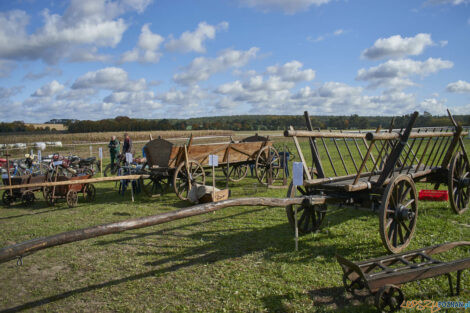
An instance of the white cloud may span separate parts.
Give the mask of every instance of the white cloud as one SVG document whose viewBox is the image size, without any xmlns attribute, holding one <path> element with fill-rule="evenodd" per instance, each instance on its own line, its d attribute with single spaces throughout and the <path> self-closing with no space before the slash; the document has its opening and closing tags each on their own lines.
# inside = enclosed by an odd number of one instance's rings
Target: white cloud
<svg viewBox="0 0 470 313">
<path fill-rule="evenodd" d="M 446 105 L 445 107 L 446 100 L 444 99 L 431 98 L 427 98 L 422 101 L 421 101 L 419 105 L 415 110 L 419 110 L 417 111 L 422 112 L 426 111 L 434 115 L 438 115 L 444 113 L 442 112 L 446 112 Z"/>
<path fill-rule="evenodd" d="M 122 35 L 127 28 L 127 24 L 119 16 L 131 10 L 142 12 L 150 2 L 149 0 L 126 0 L 116 1 L 94 0 L 72 0 L 62 16 L 58 14 L 52 14 L 47 10 L 42 12 L 44 24 L 32 33 L 28 33 L 29 17 L 26 12 L 18 10 L 0 13 L 0 58 L 15 60 L 42 60 L 49 64 L 57 63 L 60 59 L 69 57 L 72 52 L 79 48 L 106 47 L 114 47 L 121 41 Z"/>
<path fill-rule="evenodd" d="M 71 62 L 105 62 L 109 61 L 112 57 L 109 55 L 100 54 L 98 53 L 98 49 L 95 47 L 92 47 L 88 48 L 78 48 L 75 50 L 70 52 L 68 59 Z"/>
<path fill-rule="evenodd" d="M 62 75 L 62 70 L 58 68 L 52 67 L 45 67 L 43 70 L 37 73 L 29 72 L 22 78 L 25 80 L 37 80 L 45 77 L 55 75 L 53 76 L 58 76 Z"/>
<path fill-rule="evenodd" d="M 0 78 L 2 78 L 9 77 L 12 71 L 16 68 L 16 64 L 14 62 L 6 60 L 1 60 L 0 58 Z"/>
<path fill-rule="evenodd" d="M 439 42 L 440 46 L 443 47 L 447 46 L 448 42 L 447 40 L 442 40 L 440 41 Z"/>
<path fill-rule="evenodd" d="M 362 56 L 369 59 L 375 60 L 379 59 L 403 57 L 409 55 L 418 55 L 422 53 L 426 47 L 433 44 L 430 34 L 420 33 L 413 37 L 406 37 L 404 38 L 399 35 L 395 35 L 387 38 L 380 38 L 376 40 L 373 46 L 363 51 Z"/>
<path fill-rule="evenodd" d="M 121 62 L 135 62 L 137 61 L 143 63 L 156 63 L 160 60 L 162 53 L 158 52 L 160 46 L 164 40 L 164 38 L 158 34 L 153 33 L 150 29 L 150 24 L 145 24 L 141 29 L 141 33 L 139 37 L 138 45 L 132 50 L 125 52 L 121 58 Z"/>
<path fill-rule="evenodd" d="M 307 41 L 313 42 L 316 43 L 324 40 L 329 37 L 335 36 L 339 36 L 344 34 L 346 32 L 342 29 L 338 29 L 333 32 L 320 35 L 315 38 L 314 38 L 310 36 L 307 37 Z"/>
<path fill-rule="evenodd" d="M 8 88 L 0 87 L 0 101 L 3 101 L 19 93 L 20 93 L 23 88 L 23 86 L 15 86 L 17 87 L 12 87 Z"/>
<path fill-rule="evenodd" d="M 427 3 L 425 4 L 437 5 L 441 5 L 450 4 L 456 6 L 461 4 L 465 4 L 470 2 L 467 0 L 429 0 L 425 2 Z"/>
<path fill-rule="evenodd" d="M 339 29 L 335 31 L 334 30 L 333 35 L 338 36 L 344 33 L 344 30 L 343 29 Z"/>
<path fill-rule="evenodd" d="M 187 67 L 183 68 L 183 71 L 174 75 L 173 80 L 179 84 L 188 85 L 194 84 L 198 82 L 206 80 L 216 73 L 224 71 L 230 68 L 239 68 L 244 66 L 251 60 L 255 58 L 259 48 L 253 47 L 248 50 L 244 51 L 228 49 L 223 51 L 215 58 L 211 58 L 199 57 L 194 59 Z"/>
<path fill-rule="evenodd" d="M 311 69 L 302 70 L 303 64 L 300 62 L 295 60 L 284 64 L 281 66 L 277 65 L 268 67 L 266 72 L 272 75 L 280 76 L 282 80 L 287 81 L 297 82 L 302 81 L 312 81 L 315 77 L 315 71 Z"/>
<path fill-rule="evenodd" d="M 224 30 L 228 28 L 229 23 L 224 21 L 215 26 L 207 24 L 206 22 L 199 23 L 197 29 L 192 32 L 188 31 L 183 32 L 177 40 L 170 35 L 168 44 L 166 42 L 165 48 L 170 51 L 175 51 L 185 53 L 193 51 L 200 53 L 205 53 L 206 49 L 204 45 L 204 42 L 209 39 L 214 39 L 217 31 Z"/>
<path fill-rule="evenodd" d="M 297 12 L 307 10 L 310 6 L 314 5 L 319 6 L 327 3 L 332 0 L 239 0 L 239 3 L 243 6 L 254 8 L 258 9 L 264 12 L 275 11 L 281 11 L 287 14 L 293 14 Z"/>
<path fill-rule="evenodd" d="M 470 93 L 470 83 L 462 80 L 460 80 L 455 82 L 447 84 L 446 90 L 449 92 L 458 93 Z"/>
<path fill-rule="evenodd" d="M 55 80 L 53 80 L 53 81 L 43 86 L 37 90 L 32 94 L 32 97 L 51 97 L 57 94 L 63 90 L 66 87 Z"/>
<path fill-rule="evenodd" d="M 359 69 L 356 79 L 370 82 L 369 83 L 369 87 L 374 88 L 381 87 L 395 89 L 402 89 L 414 85 L 414 84 L 408 77 L 417 75 L 423 77 L 439 71 L 443 69 L 448 69 L 453 67 L 453 63 L 450 61 L 432 58 L 429 58 L 425 61 L 415 61 L 410 59 L 390 60 L 375 67 L 368 69 Z"/>
<path fill-rule="evenodd" d="M 123 91 L 119 92 L 114 92 L 110 95 L 104 98 L 103 101 L 105 103 L 109 103 L 142 108 L 140 109 L 144 110 L 161 108 L 161 103 L 157 101 L 155 96 L 152 91 L 140 91 L 134 92 Z"/>
<path fill-rule="evenodd" d="M 141 91 L 147 89 L 147 85 L 145 79 L 134 80 L 130 80 L 127 72 L 120 68 L 113 67 L 109 67 L 93 72 L 89 72 L 82 76 L 76 79 L 71 88 L 74 89 L 104 89 L 116 91 Z"/>
</svg>

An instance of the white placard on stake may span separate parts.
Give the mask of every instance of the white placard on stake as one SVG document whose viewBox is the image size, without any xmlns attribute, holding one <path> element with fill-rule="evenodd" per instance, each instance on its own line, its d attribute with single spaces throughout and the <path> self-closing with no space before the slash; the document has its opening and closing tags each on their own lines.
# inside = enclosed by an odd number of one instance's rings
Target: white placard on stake
<svg viewBox="0 0 470 313">
<path fill-rule="evenodd" d="M 297 186 L 302 186 L 303 184 L 303 166 L 302 162 L 293 162 L 293 184 Z"/>
<path fill-rule="evenodd" d="M 132 153 L 128 153 L 124 154 L 126 155 L 126 162 L 130 164 L 130 162 L 131 164 L 133 160 Z"/>
<path fill-rule="evenodd" d="M 42 162 L 42 157 L 41 150 L 38 150 L 37 152 L 37 156 L 38 162 Z"/>
<path fill-rule="evenodd" d="M 209 166 L 214 166 L 214 167 L 218 166 L 218 155 L 209 155 Z"/>
<path fill-rule="evenodd" d="M 99 158 L 102 159 L 103 157 L 103 152 L 102 147 L 99 147 Z"/>
</svg>

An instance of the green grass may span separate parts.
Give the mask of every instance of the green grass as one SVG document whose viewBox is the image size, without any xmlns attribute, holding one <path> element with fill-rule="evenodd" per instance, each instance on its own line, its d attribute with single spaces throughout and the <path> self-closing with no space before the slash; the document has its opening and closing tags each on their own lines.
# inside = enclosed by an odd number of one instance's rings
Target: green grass
<svg viewBox="0 0 470 313">
<path fill-rule="evenodd" d="M 294 239 L 283 208 L 236 207 L 156 226 L 102 237 L 43 250 L 24 258 L 24 265 L 17 267 L 15 260 L 0 265 L 0 310 L 24 310 L 34 312 L 297 312 L 376 312 L 372 301 L 358 302 L 346 294 L 342 285 L 342 272 L 334 256 L 340 254 L 351 260 L 361 260 L 387 254 L 380 239 L 378 218 L 376 214 L 360 209 L 330 206 L 321 231 L 300 237 L 298 253 L 294 251 Z M 89 205 L 80 198 L 78 207 L 71 209 L 62 201 L 51 209 L 42 199 L 29 208 L 19 205 L 0 209 L 0 246 L 5 246 L 31 239 L 95 225 L 165 212 L 188 206 L 171 192 L 158 199 L 150 199 L 143 194 L 137 195 L 134 204 L 130 199 L 130 192 L 123 196 L 118 195 L 114 183 L 97 184 L 97 199 Z M 446 202 L 420 202 L 417 230 L 408 250 L 450 241 L 470 239 L 470 211 L 457 217 Z M 463 274 L 463 291 L 460 296 L 449 297 L 447 278 L 442 277 L 404 285 L 403 289 L 407 299 L 457 300 L 470 301 L 470 276 L 468 271 Z M 251 196 L 256 179 L 250 177 L 238 183 L 231 183 L 232 197 Z M 275 190 L 258 187 L 257 196 L 285 197 L 286 190 Z M 445 255 L 449 260 L 468 257 L 469 249 L 461 249 Z M 305 157 L 309 157 L 307 142 L 302 142 Z M 419 183 L 418 189 L 433 187 Z M 330 152 L 335 148 L 329 143 Z"/>
</svg>

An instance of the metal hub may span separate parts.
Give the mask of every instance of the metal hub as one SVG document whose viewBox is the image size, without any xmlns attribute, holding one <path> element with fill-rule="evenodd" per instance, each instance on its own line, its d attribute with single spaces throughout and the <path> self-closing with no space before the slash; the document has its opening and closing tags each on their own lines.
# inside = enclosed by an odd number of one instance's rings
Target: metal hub
<svg viewBox="0 0 470 313">
<path fill-rule="evenodd" d="M 395 219 L 402 221 L 408 221 L 412 219 L 413 219 L 414 215 L 414 212 L 413 212 L 404 206 L 402 205 L 400 205 L 395 211 Z"/>
</svg>

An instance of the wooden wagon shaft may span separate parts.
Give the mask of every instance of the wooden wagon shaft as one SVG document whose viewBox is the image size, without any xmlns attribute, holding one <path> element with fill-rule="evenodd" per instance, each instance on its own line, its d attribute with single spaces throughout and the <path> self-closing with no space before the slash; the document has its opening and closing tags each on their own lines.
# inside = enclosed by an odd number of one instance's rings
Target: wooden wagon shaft
<svg viewBox="0 0 470 313">
<path fill-rule="evenodd" d="M 18 185 L 4 186 L 0 187 L 0 190 L 13 189 L 23 188 L 40 187 L 49 187 L 65 185 L 81 184 L 92 183 L 96 183 L 109 181 L 130 180 L 134 180 L 142 178 L 148 178 L 150 175 L 124 175 L 126 176 L 105 177 L 85 179 L 70 180 L 66 181 L 51 182 L 37 183 Z"/>
<path fill-rule="evenodd" d="M 304 201 L 309 201 L 310 204 L 323 204 L 326 198 L 314 197 L 298 197 L 296 198 L 246 198 L 234 199 L 197 205 L 186 208 L 160 214 L 96 226 L 62 233 L 46 237 L 34 239 L 24 242 L 6 247 L 0 250 L 0 263 L 30 254 L 36 251 L 64 244 L 121 232 L 128 230 L 143 228 L 165 223 L 180 219 L 203 214 L 234 206 L 259 206 L 282 207 L 289 205 L 300 204 Z"/>
<path fill-rule="evenodd" d="M 325 176 L 324 170 L 321 161 L 321 159 L 318 152 L 318 148 L 316 144 L 315 138 L 311 137 L 310 136 L 309 141 L 313 162 L 316 170 L 317 172 L 317 176 L 320 178 L 324 178 Z M 313 129 L 308 111 L 304 111 L 304 115 L 306 122 L 307 128 L 309 131 L 313 131 Z"/>
<path fill-rule="evenodd" d="M 366 133 L 344 133 L 334 132 L 312 131 L 308 131 L 289 129 L 284 132 L 284 136 L 287 137 L 305 137 L 328 138 L 340 138 L 338 139 L 347 138 L 356 138 L 360 139 L 366 137 Z"/>
<path fill-rule="evenodd" d="M 417 133 L 419 132 L 411 132 L 409 137 L 410 139 L 417 138 L 443 137 L 450 137 L 454 136 L 454 132 L 426 132 L 428 133 L 423 132 Z M 371 140 L 395 140 L 400 139 L 401 134 L 393 132 L 391 133 L 367 133 L 366 135 L 366 139 Z M 462 132 L 461 136 L 466 136 L 470 133 L 466 132 Z"/>
</svg>

